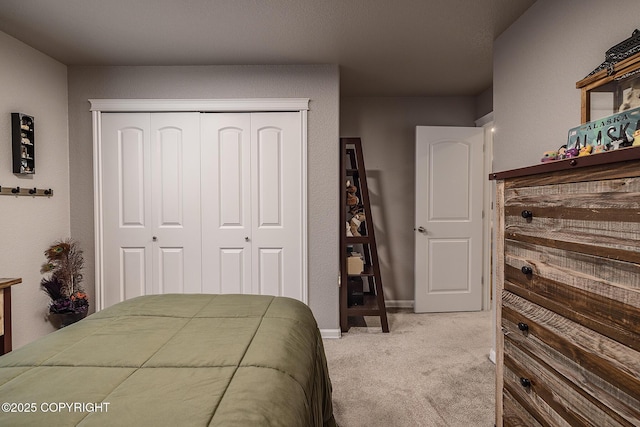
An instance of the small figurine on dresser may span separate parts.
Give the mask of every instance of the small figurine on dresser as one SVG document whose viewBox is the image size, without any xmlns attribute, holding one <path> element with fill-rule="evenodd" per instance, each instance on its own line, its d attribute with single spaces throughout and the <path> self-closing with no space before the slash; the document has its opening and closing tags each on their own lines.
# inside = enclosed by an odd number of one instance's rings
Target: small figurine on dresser
<svg viewBox="0 0 640 427">
<path fill-rule="evenodd" d="M 553 161 L 558 159 L 558 152 L 556 151 L 546 151 L 543 153 L 543 157 L 541 158 L 541 162 L 546 162 Z"/>
<path fill-rule="evenodd" d="M 579 149 L 579 153 L 578 156 L 580 157 L 590 155 L 592 151 L 592 146 L 590 145 L 585 145 L 585 146 Z"/>
<path fill-rule="evenodd" d="M 557 150 L 558 154 L 558 159 L 564 159 L 566 158 L 566 154 L 567 148 L 566 144 L 564 145 L 563 145 Z"/>
<path fill-rule="evenodd" d="M 597 154 L 602 153 L 608 151 L 608 146 L 603 144 L 599 144 L 595 146 L 594 145 L 592 154 Z"/>
<path fill-rule="evenodd" d="M 566 150 L 565 157 L 565 158 L 569 158 L 578 157 L 579 153 L 579 149 L 574 147 Z"/>
</svg>

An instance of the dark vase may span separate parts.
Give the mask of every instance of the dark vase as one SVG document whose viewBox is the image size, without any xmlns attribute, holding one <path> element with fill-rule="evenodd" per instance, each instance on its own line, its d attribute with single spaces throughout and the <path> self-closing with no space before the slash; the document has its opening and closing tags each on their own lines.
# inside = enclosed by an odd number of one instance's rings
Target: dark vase
<svg viewBox="0 0 640 427">
<path fill-rule="evenodd" d="M 86 317 L 88 310 L 83 310 L 83 311 L 67 313 L 55 313 L 49 312 L 48 318 L 51 323 L 55 328 L 59 329 L 65 327 L 69 325 L 77 322 L 82 319 Z"/>
</svg>

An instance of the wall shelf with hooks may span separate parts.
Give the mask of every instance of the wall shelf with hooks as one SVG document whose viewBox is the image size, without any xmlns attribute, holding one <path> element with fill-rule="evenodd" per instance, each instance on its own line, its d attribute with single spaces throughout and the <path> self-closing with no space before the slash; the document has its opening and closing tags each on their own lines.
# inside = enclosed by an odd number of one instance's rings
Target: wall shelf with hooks
<svg viewBox="0 0 640 427">
<path fill-rule="evenodd" d="M 12 187 L 0 186 L 0 195 L 21 196 L 31 196 L 33 197 L 38 196 L 53 197 L 53 190 L 49 188 L 47 189 L 43 189 L 32 187 L 33 188 L 19 187 Z"/>
</svg>

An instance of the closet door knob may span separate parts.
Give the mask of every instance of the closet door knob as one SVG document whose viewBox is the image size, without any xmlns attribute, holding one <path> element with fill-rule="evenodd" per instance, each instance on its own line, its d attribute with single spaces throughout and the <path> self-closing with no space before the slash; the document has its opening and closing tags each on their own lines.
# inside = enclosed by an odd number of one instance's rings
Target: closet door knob
<svg viewBox="0 0 640 427">
<path fill-rule="evenodd" d="M 529 328 L 528 324 L 524 323 L 525 322 L 521 322 L 517 324 L 519 325 L 518 326 L 519 330 L 523 332 L 527 332 Z"/>
<path fill-rule="evenodd" d="M 249 242 L 249 240 L 250 240 L 248 236 L 245 236 L 244 240 L 246 241 L 244 242 Z"/>
<path fill-rule="evenodd" d="M 521 212 L 521 216 L 526 219 L 529 219 L 533 217 L 533 213 L 530 211 L 528 210 L 524 210 Z"/>
<path fill-rule="evenodd" d="M 521 272 L 526 275 L 531 275 L 533 271 L 531 267 L 527 266 L 523 266 L 521 269 Z"/>
<path fill-rule="evenodd" d="M 531 387 L 531 381 L 527 378 L 521 377 L 520 379 L 520 383 L 523 387 L 527 388 Z"/>
<path fill-rule="evenodd" d="M 157 236 L 153 236 L 152 239 L 155 243 L 157 240 Z"/>
</svg>

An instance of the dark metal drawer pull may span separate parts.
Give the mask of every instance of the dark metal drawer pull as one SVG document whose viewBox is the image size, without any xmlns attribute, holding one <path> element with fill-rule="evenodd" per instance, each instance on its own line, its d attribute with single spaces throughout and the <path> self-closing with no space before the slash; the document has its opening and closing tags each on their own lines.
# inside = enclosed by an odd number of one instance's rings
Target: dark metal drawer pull
<svg viewBox="0 0 640 427">
<path fill-rule="evenodd" d="M 521 377 L 520 380 L 521 385 L 526 388 L 532 387 L 531 386 L 531 381 L 527 378 Z"/>
<path fill-rule="evenodd" d="M 527 266 L 523 266 L 521 269 L 522 273 L 526 275 L 531 275 L 533 271 L 531 267 Z"/>
<path fill-rule="evenodd" d="M 533 217 L 533 213 L 530 211 L 528 210 L 524 210 L 521 212 L 521 216 L 526 219 L 529 219 Z"/>
<path fill-rule="evenodd" d="M 524 323 L 525 322 L 521 322 L 517 324 L 519 325 L 518 326 L 519 330 L 523 332 L 527 332 L 529 328 L 528 324 Z"/>
</svg>

